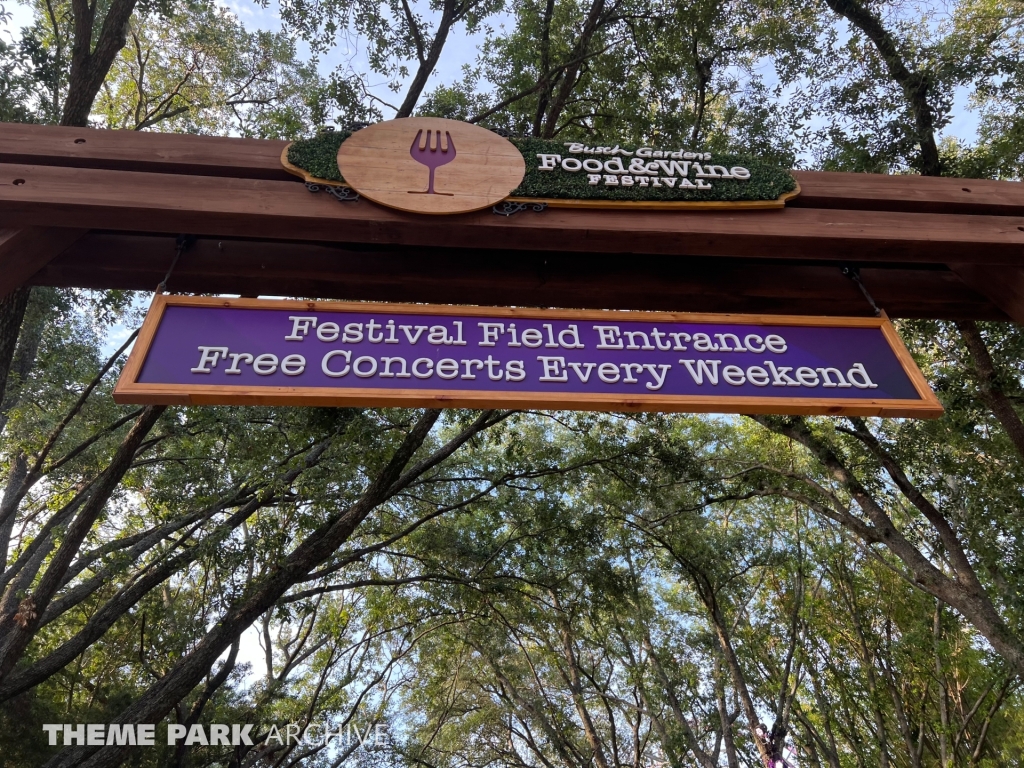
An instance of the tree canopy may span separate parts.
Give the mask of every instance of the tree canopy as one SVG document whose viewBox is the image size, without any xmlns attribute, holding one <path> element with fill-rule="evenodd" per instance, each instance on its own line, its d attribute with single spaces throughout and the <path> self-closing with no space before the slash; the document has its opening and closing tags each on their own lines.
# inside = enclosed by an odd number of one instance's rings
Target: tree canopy
<svg viewBox="0 0 1024 768">
<path fill-rule="evenodd" d="M 1011 323 L 903 319 L 897 328 L 947 410 L 938 421 L 394 409 L 117 406 L 110 394 L 148 297 L 131 293 L 20 289 L 0 302 L 0 766 L 420 766 L 424 768 L 756 768 L 995 768 L 1024 762 L 1024 334 Z M 278 29 L 247 29 L 236 14 L 208 0 L 30 0 L 31 25 L 0 37 L 0 120 L 292 139 L 394 116 L 438 114 L 521 136 L 607 142 L 655 142 L 766 155 L 803 168 L 1021 180 L 1024 157 L 1024 5 L 1016 0 L 646 0 L 387 0 L 285 0 Z M 160 724 L 153 747 L 50 744 L 44 723 Z M 250 744 L 166 743 L 167 727 L 251 723 Z M 438 64 L 472 43 L 475 52 L 454 81 L 437 77 Z"/>
</svg>

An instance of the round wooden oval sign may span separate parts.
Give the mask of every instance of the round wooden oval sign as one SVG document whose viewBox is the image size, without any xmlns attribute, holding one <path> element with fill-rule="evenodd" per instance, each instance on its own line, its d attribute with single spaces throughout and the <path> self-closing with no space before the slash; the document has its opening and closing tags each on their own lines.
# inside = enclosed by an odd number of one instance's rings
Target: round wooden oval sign
<svg viewBox="0 0 1024 768">
<path fill-rule="evenodd" d="M 455 120 L 422 117 L 398 119 L 375 124 L 356 132 L 340 146 L 337 161 L 339 170 L 346 183 L 366 198 L 386 206 L 406 211 L 431 214 L 449 214 L 473 211 L 491 206 L 505 199 L 524 179 L 526 162 L 518 149 L 507 140 L 484 128 Z"/>
</svg>

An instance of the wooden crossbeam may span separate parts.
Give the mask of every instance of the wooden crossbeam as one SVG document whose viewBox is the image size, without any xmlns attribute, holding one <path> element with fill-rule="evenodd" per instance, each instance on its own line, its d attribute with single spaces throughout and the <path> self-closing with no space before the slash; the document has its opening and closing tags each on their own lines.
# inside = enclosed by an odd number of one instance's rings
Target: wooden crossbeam
<svg viewBox="0 0 1024 768">
<path fill-rule="evenodd" d="M 5 163 L 195 175 L 280 180 L 294 179 L 281 167 L 280 154 L 288 142 L 282 141 L 128 131 L 119 131 L 4 123 L 0 123 L 0 163 Z"/>
<path fill-rule="evenodd" d="M 359 247 L 313 243 L 200 238 L 180 259 L 167 286 L 173 291 L 388 301 L 415 301 L 579 308 L 594 307 L 643 310 L 866 315 L 872 311 L 855 285 L 841 274 L 839 265 L 821 262 L 712 257 L 677 258 L 623 254 L 590 254 L 493 250 L 483 258 L 477 249 Z M 32 282 L 45 285 L 152 290 L 164 276 L 175 254 L 174 237 L 106 232 L 89 234 L 36 274 Z M 1006 320 L 1005 314 L 946 267 L 906 265 L 862 268 L 861 277 L 881 306 L 893 317 L 965 318 Z"/>
<path fill-rule="evenodd" d="M 670 212 L 550 209 L 539 214 L 528 212 L 507 219 L 485 211 L 455 216 L 423 216 L 386 209 L 368 202 L 340 203 L 324 194 L 310 194 L 299 184 L 290 182 L 3 164 L 0 168 L 0 225 L 46 225 L 58 220 L 63 226 L 260 238 L 489 249 L 556 250 L 597 253 L 641 253 L 680 256 L 705 255 L 891 262 L 1024 264 L 1024 217 L 905 213 L 797 208 L 773 211 L 728 211 Z"/>
<path fill-rule="evenodd" d="M 0 123 L 0 163 L 84 168 L 274 180 L 292 179 L 280 166 L 280 154 L 288 142 L 264 140 Z M 990 215 L 1024 215 L 1024 185 L 1014 182 L 923 177 L 910 175 L 889 176 L 877 174 L 795 171 L 803 193 L 788 205 L 792 207 Z"/>
<path fill-rule="evenodd" d="M 1024 267 L 1002 266 L 997 267 L 974 263 L 953 263 L 948 266 L 968 286 L 992 301 L 992 303 L 1017 323 L 1024 324 Z"/>
<path fill-rule="evenodd" d="M 176 270 L 177 290 L 393 300 L 681 310 L 863 314 L 864 300 L 837 267 L 856 263 L 875 298 L 892 316 L 1024 320 L 1024 185 L 1009 182 L 796 171 L 803 192 L 784 211 L 645 212 L 561 209 L 502 218 L 487 211 L 451 217 L 407 215 L 363 201 L 351 204 L 309 192 L 279 165 L 286 142 L 0 123 L 0 228 L 0 295 L 30 279 L 37 284 L 151 289 L 173 259 L 173 235 L 182 231 L 201 237 Z"/>
<path fill-rule="evenodd" d="M 51 227 L 22 227 L 0 230 L 0 299 L 27 282 L 33 275 L 69 246 L 85 234 L 86 230 Z"/>
<path fill-rule="evenodd" d="M 908 175 L 891 176 L 878 174 L 795 171 L 794 175 L 801 185 L 801 194 L 787 205 L 795 207 L 808 207 L 812 208 L 954 214 L 1024 216 L 1024 184 L 1004 181 L 927 177 Z"/>
</svg>

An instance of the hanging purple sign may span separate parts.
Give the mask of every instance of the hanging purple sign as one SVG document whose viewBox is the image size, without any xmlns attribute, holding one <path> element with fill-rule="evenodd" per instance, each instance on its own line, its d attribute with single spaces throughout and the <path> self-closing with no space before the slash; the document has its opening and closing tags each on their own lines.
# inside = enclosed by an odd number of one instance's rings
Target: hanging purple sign
<svg viewBox="0 0 1024 768">
<path fill-rule="evenodd" d="M 942 414 L 942 408 L 887 319 L 539 310 L 416 305 L 398 305 L 157 296 L 113 396 L 120 403 L 209 404 L 272 404 L 357 406 L 504 407 L 584 410 L 867 415 L 929 418 Z"/>
</svg>

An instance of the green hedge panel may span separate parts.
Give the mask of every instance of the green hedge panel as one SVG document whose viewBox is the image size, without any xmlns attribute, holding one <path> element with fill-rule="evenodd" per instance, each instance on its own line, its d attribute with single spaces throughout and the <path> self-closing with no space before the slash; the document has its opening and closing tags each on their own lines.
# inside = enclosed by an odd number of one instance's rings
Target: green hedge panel
<svg viewBox="0 0 1024 768">
<path fill-rule="evenodd" d="M 527 169 L 523 182 L 510 196 L 517 197 L 563 199 L 637 201 L 755 201 L 774 200 L 796 188 L 796 182 L 789 170 L 750 155 L 734 154 L 713 155 L 710 163 L 728 168 L 739 166 L 747 168 L 751 174 L 749 180 L 727 179 L 707 179 L 713 188 L 704 190 L 646 186 L 614 187 L 589 185 L 586 171 L 570 172 L 559 169 L 548 171 L 539 170 L 538 154 L 558 154 L 567 157 L 609 159 L 603 155 L 569 154 L 564 142 L 527 138 L 512 138 L 512 143 L 523 153 Z M 297 141 L 289 147 L 288 161 L 319 179 L 343 182 L 337 165 L 338 148 L 352 133 L 345 131 L 323 133 L 315 138 Z M 624 167 L 629 165 L 630 157 L 622 157 Z M 696 180 L 691 167 L 690 181 Z M 635 147 L 627 146 L 627 150 L 634 151 Z"/>
</svg>

